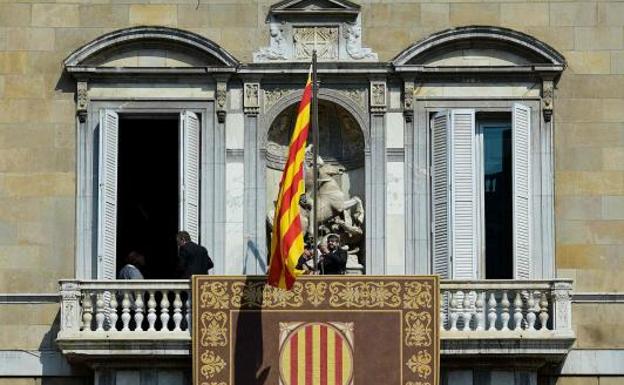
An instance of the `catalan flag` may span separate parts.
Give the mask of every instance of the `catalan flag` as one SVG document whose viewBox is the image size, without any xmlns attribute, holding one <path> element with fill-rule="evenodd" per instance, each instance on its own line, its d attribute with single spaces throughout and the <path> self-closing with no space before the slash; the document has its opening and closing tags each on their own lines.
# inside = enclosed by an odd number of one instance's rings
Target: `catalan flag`
<svg viewBox="0 0 624 385">
<path fill-rule="evenodd" d="M 310 122 L 310 111 L 312 95 L 312 81 L 311 70 L 307 80 L 299 107 L 295 127 L 290 141 L 287 161 L 281 179 L 275 212 L 274 223 L 271 239 L 270 264 L 268 275 L 268 283 L 273 286 L 288 289 L 292 287 L 296 278 L 303 271 L 296 269 L 297 262 L 304 250 L 304 244 L 302 227 L 300 217 L 299 199 L 304 192 L 304 165 L 306 144 Z"/>
</svg>

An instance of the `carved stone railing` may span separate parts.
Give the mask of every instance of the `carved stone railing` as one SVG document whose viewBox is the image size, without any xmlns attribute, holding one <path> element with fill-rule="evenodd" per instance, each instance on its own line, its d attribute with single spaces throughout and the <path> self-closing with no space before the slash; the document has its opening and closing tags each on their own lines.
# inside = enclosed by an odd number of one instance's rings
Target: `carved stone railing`
<svg viewBox="0 0 624 385">
<path fill-rule="evenodd" d="M 186 356 L 190 354 L 192 308 L 189 280 L 143 280 L 139 281 L 119 280 L 114 281 L 96 280 L 83 281 L 71 280 L 62 280 L 60 284 L 61 288 L 61 325 L 57 338 L 57 342 L 65 354 L 79 356 L 88 355 L 161 355 Z"/>
<path fill-rule="evenodd" d="M 572 287 L 572 280 L 541 280 L 537 281 L 521 280 L 494 280 L 468 281 L 446 280 L 441 282 L 441 323 L 442 355 L 506 354 L 541 356 L 558 360 L 568 352 L 575 339 L 572 323 L 571 299 Z"/>
<path fill-rule="evenodd" d="M 111 356 L 146 355 L 189 356 L 191 345 L 191 286 L 188 280 L 96 281 L 61 280 L 61 323 L 57 341 L 64 353 L 70 356 Z M 511 280 L 499 281 L 461 281 L 443 280 L 441 284 L 441 334 L 443 355 L 507 354 L 550 357 L 557 361 L 568 352 L 575 339 L 571 321 L 572 280 L 532 281 Z"/>
</svg>

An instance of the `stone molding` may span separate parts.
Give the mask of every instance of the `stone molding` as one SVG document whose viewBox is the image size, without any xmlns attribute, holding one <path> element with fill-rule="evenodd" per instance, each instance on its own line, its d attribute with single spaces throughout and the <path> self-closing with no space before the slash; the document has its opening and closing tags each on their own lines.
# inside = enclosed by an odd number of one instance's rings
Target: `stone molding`
<svg viewBox="0 0 624 385">
<path fill-rule="evenodd" d="M 200 35 L 190 32 L 169 27 L 143 26 L 118 30 L 104 35 L 79 48 L 67 57 L 64 61 L 65 68 L 79 67 L 90 58 L 103 51 L 115 47 L 115 48 L 133 42 L 145 40 L 158 40 L 167 42 L 176 45 L 189 47 L 213 58 L 218 62 L 220 67 L 237 67 L 239 63 L 237 59 L 218 45 Z"/>
<path fill-rule="evenodd" d="M 392 61 L 393 65 L 397 67 L 422 64 L 421 59 L 432 51 L 442 49 L 446 46 L 451 46 L 455 43 L 480 40 L 491 42 L 502 43 L 507 46 L 515 47 L 528 52 L 542 60 L 540 64 L 546 63 L 543 69 L 557 70 L 562 71 L 566 64 L 565 58 L 562 55 L 549 45 L 523 33 L 509 29 L 500 27 L 482 26 L 469 26 L 449 29 L 433 34 L 426 38 L 414 44 L 397 55 Z"/>
<path fill-rule="evenodd" d="M 59 303 L 61 298 L 60 293 L 0 293 L 0 304 L 46 304 Z"/>
</svg>

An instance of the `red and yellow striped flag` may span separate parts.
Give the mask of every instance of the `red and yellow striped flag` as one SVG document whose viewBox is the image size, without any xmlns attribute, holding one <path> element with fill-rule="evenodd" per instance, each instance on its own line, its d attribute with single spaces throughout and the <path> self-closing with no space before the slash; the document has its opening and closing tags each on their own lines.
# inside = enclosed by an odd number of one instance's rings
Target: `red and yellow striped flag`
<svg viewBox="0 0 624 385">
<path fill-rule="evenodd" d="M 296 269 L 297 262 L 304 250 L 303 233 L 300 218 L 299 200 L 304 191 L 304 165 L 306 144 L 310 122 L 310 110 L 312 95 L 312 84 L 310 71 L 299 107 L 295 127 L 290 141 L 287 161 L 282 176 L 275 212 L 274 222 L 271 239 L 270 264 L 268 275 L 268 283 L 272 286 L 288 289 L 292 287 L 296 278 L 302 271 Z"/>
</svg>

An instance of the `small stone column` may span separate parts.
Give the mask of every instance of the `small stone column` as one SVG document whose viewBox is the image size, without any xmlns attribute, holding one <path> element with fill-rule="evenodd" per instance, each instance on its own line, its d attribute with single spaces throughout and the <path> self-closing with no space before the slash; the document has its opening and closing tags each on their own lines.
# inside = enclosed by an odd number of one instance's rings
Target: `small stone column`
<svg viewBox="0 0 624 385">
<path fill-rule="evenodd" d="M 366 201 L 366 268 L 368 274 L 385 274 L 385 256 L 386 252 L 385 243 L 386 177 L 385 116 L 387 109 L 387 85 L 385 79 L 371 79 L 370 84 L 370 159 L 365 166 L 366 170 L 366 182 L 369 186 L 370 196 Z"/>
<path fill-rule="evenodd" d="M 258 117 L 260 109 L 260 82 L 256 79 L 251 79 L 243 84 L 244 135 L 244 154 L 243 158 L 244 166 L 244 211 L 243 226 L 245 247 L 244 270 L 249 274 L 262 274 L 266 272 L 266 246 L 265 197 L 264 164 L 260 149 L 261 134 L 258 125 Z"/>
</svg>

